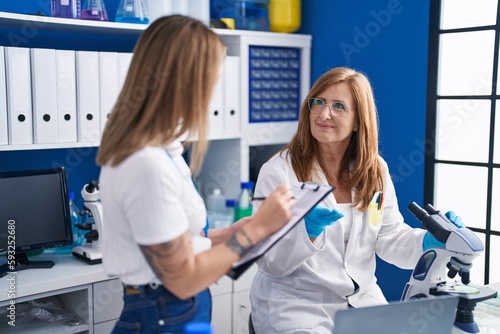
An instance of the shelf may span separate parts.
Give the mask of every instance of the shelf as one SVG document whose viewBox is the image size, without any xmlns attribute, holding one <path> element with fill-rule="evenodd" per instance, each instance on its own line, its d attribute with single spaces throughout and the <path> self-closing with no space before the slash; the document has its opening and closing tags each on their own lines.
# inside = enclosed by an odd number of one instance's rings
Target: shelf
<svg viewBox="0 0 500 334">
<path fill-rule="evenodd" d="M 100 143 L 96 142 L 74 142 L 70 143 L 66 143 L 46 144 L 36 144 L 14 145 L 0 145 L 0 152 L 5 151 L 13 151 L 34 150 L 57 149 L 79 148 L 92 147 L 98 147 Z"/>
<path fill-rule="evenodd" d="M 44 144 L 36 144 L 14 145 L 0 145 L 0 152 L 5 151 L 16 151 L 35 150 L 58 149 L 70 149 L 92 147 L 97 147 L 101 144 L 98 142 L 74 142 L 70 143 L 66 143 Z M 209 136 L 208 140 L 213 141 L 224 140 L 239 139 L 242 137 L 239 135 L 229 135 L 222 134 L 218 135 Z"/>
<path fill-rule="evenodd" d="M 23 333 L 37 334 L 56 333 L 74 333 L 89 332 L 89 325 L 85 324 L 74 326 L 65 325 L 61 323 L 51 323 L 37 319 L 35 319 L 25 324 L 17 325 L 17 323 L 15 327 L 3 324 L 0 326 L 0 331 L 3 333 L 19 333 L 21 328 Z"/>
<path fill-rule="evenodd" d="M 38 29 L 45 31 L 55 32 L 68 34 L 75 33 L 89 34 L 102 33 L 113 36 L 119 35 L 137 37 L 146 29 L 147 25 L 125 23 L 107 22 L 84 20 L 57 18 L 43 16 L 19 14 L 4 12 L 0 12 L 0 26 L 3 28 L 8 28 L 20 30 L 33 30 L 33 25 Z"/>
<path fill-rule="evenodd" d="M 38 30 L 69 34 L 73 33 L 90 34 L 98 33 L 114 36 L 120 35 L 125 36 L 137 37 L 150 25 L 142 24 L 120 23 L 114 22 L 71 19 L 57 18 L 45 16 L 30 15 L 4 12 L 0 12 L 0 27 L 13 29 L 24 30 L 24 29 L 32 31 L 34 25 Z M 290 34 L 262 31 L 241 30 L 219 29 L 213 29 L 213 31 L 222 36 L 230 36 L 241 37 L 245 36 L 252 37 L 277 37 L 284 40 L 297 38 L 299 36 L 305 37 L 309 40 L 312 38 L 308 35 Z"/>
</svg>

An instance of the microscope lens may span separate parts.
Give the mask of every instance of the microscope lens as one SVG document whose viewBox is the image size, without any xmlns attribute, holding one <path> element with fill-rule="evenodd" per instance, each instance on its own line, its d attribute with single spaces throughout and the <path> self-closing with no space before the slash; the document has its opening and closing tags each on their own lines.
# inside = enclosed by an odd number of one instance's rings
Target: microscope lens
<svg viewBox="0 0 500 334">
<path fill-rule="evenodd" d="M 461 280 L 463 284 L 468 285 L 470 282 L 470 272 L 468 271 L 462 271 L 461 274 Z"/>
</svg>

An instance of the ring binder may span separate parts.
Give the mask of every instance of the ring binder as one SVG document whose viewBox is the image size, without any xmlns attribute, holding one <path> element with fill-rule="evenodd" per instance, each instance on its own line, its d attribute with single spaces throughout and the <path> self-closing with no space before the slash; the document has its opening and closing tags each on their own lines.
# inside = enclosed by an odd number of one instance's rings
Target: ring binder
<svg viewBox="0 0 500 334">
<path fill-rule="evenodd" d="M 335 187 L 327 185 L 321 185 L 311 182 L 302 182 L 290 187 L 294 197 L 296 198 L 296 202 L 292 210 L 292 218 L 279 230 L 267 238 L 260 242 L 251 249 L 238 261 L 233 264 L 232 268 L 226 275 L 236 280 L 242 274 L 261 256 L 274 245 L 298 223 L 320 202 L 329 194 L 336 189 Z"/>
</svg>

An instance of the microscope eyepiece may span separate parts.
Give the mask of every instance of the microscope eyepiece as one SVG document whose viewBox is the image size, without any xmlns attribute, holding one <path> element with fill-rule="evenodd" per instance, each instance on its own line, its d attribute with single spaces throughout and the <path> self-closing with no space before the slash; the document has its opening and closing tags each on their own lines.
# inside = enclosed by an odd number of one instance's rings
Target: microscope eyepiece
<svg viewBox="0 0 500 334">
<path fill-rule="evenodd" d="M 92 193 L 96 190 L 99 190 L 99 186 L 98 181 L 94 179 L 90 183 L 86 185 L 85 189 L 88 193 Z"/>
<path fill-rule="evenodd" d="M 413 202 L 409 204 L 408 209 L 420 222 L 422 222 L 424 217 L 429 215 L 424 209 L 420 207 L 417 203 Z"/>
<path fill-rule="evenodd" d="M 424 229 L 428 230 L 435 238 L 441 242 L 445 243 L 448 237 L 452 230 L 453 223 L 449 221 L 446 217 L 437 210 L 430 204 L 427 204 L 424 209 L 414 202 L 413 202 L 408 206 L 408 210 L 422 223 Z"/>
</svg>

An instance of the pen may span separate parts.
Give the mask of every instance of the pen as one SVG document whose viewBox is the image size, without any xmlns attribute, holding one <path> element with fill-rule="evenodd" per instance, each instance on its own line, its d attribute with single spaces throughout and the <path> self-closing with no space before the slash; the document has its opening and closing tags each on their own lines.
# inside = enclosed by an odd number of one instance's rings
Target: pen
<svg viewBox="0 0 500 334">
<path fill-rule="evenodd" d="M 383 206 L 384 199 L 384 195 L 383 191 L 381 192 L 380 193 L 377 201 L 378 203 L 378 210 L 381 210 Z"/>
</svg>

